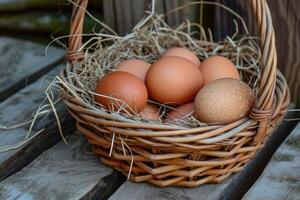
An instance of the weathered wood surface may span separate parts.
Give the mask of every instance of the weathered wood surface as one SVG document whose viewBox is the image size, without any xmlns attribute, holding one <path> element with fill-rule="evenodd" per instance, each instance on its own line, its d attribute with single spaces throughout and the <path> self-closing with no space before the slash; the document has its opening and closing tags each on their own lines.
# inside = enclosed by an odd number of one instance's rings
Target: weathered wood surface
<svg viewBox="0 0 300 200">
<path fill-rule="evenodd" d="M 43 200 L 47 199 L 56 200 L 89 199 L 95 199 L 99 200 L 108 198 L 124 180 L 125 177 L 109 168 L 101 165 L 99 159 L 86 149 L 89 146 L 83 136 L 69 135 L 67 138 L 68 143 L 67 145 L 61 142 L 56 145 L 42 154 L 34 161 L 19 172 L 9 177 L 0 183 L 0 199 L 13 200 Z"/>
<path fill-rule="evenodd" d="M 278 127 L 278 128 L 269 139 L 266 145 L 256 156 L 241 172 L 230 177 L 222 183 L 205 185 L 195 188 L 190 189 L 186 188 L 171 187 L 167 188 L 158 188 L 146 183 L 141 183 L 125 182 L 108 200 L 137 200 L 144 199 L 151 200 L 178 199 L 201 200 L 218 200 L 220 199 L 229 200 L 241 199 L 242 197 L 257 179 L 276 149 L 290 132 L 295 124 L 294 122 L 285 122 Z M 287 116 L 291 118 L 291 115 Z"/>
<path fill-rule="evenodd" d="M 56 8 L 59 6 L 64 6 L 68 2 L 65 0 L 42 0 L 44 1 L 36 0 L 21 0 L 23 1 L 17 0 L 0 0 L 0 13 L 11 12 L 26 10 L 33 9 L 50 8 Z"/>
<path fill-rule="evenodd" d="M 104 21 L 114 30 L 120 34 L 124 34 L 129 32 L 140 19 L 143 15 L 144 11 L 147 7 L 147 3 L 149 3 L 149 0 L 103 0 L 103 7 Z"/>
<path fill-rule="evenodd" d="M 24 11 L 24 12 L 29 11 L 35 10 L 39 11 L 44 10 L 50 11 L 48 10 L 54 10 L 56 11 L 62 9 L 67 10 L 71 10 L 70 3 L 70 1 L 66 0 L 42 0 L 44 1 L 38 0 L 0 0 L 0 13 L 14 13 Z M 100 6 L 101 1 L 97 0 L 89 0 L 89 4 L 91 8 L 96 9 L 94 10 L 101 8 L 101 4 Z"/>
<path fill-rule="evenodd" d="M 299 79 L 300 75 L 300 56 L 299 58 L 300 50 L 300 0 L 268 0 L 268 4 L 272 15 L 276 38 L 276 42 L 278 59 L 278 66 L 285 76 L 290 88 L 293 102 L 297 103 L 298 108 L 300 105 L 300 83 Z M 252 34 L 256 33 L 257 27 L 255 20 L 255 18 L 252 13 L 248 1 L 232 0 L 216 0 L 222 3 L 229 7 L 241 15 L 245 20 Z M 228 34 L 233 33 L 235 30 L 231 15 L 226 11 L 217 8 L 215 11 L 215 21 L 214 34 L 216 38 L 222 38 Z"/>
<path fill-rule="evenodd" d="M 63 50 L 54 47 L 50 47 L 45 56 L 45 46 L 33 43 L 26 41 L 18 40 L 5 37 L 0 37 L 0 102 L 9 96 L 13 94 L 25 86 L 36 80 L 63 60 L 64 52 Z"/>
<path fill-rule="evenodd" d="M 39 120 L 32 133 L 34 133 L 41 129 L 45 128 L 45 131 L 38 135 L 32 140 L 18 149 L 7 151 L 0 153 L 0 180 L 21 169 L 46 149 L 52 146 L 62 138 L 58 133 L 57 125 L 53 113 L 46 118 Z M 33 113 L 35 112 L 42 101 L 45 98 L 44 89 L 48 87 L 48 83 L 44 77 L 38 81 L 23 89 L 7 99 L 0 104 L 0 125 L 7 126 L 17 124 L 28 120 L 33 117 Z M 28 131 L 28 126 L 6 130 L 0 128 L 0 149 L 7 145 L 13 145 L 23 140 Z M 61 124 L 65 133 L 67 133 L 75 129 L 74 122 L 66 111 L 66 109 L 62 103 L 56 106 L 56 108 L 60 116 Z M 62 64 L 49 72 L 46 76 L 47 78 L 53 77 L 57 74 L 59 70 L 63 68 L 65 64 Z"/>
<path fill-rule="evenodd" d="M 272 159 L 264 171 L 264 172 L 260 178 L 244 197 L 245 200 L 266 200 L 270 199 L 275 200 L 296 200 L 300 199 L 300 122 L 298 124 L 291 134 L 279 148 L 273 156 Z"/>
<path fill-rule="evenodd" d="M 214 185 L 206 185 L 190 189 L 188 188 L 169 187 L 165 188 L 158 188 L 147 183 L 138 183 L 126 182 L 108 199 L 111 200 L 167 200 L 174 199 L 194 200 L 209 200 L 216 199 L 216 200 L 220 199 L 222 194 L 226 188 L 231 183 L 228 180 L 216 186 Z"/>
<path fill-rule="evenodd" d="M 129 33 L 132 29 L 140 20 L 144 16 L 145 12 L 151 10 L 151 4 L 152 0 L 103 0 L 103 7 L 104 21 L 118 33 L 122 35 Z M 171 26 L 176 25 L 183 21 L 187 18 L 193 21 L 198 20 L 198 6 L 194 6 L 192 7 L 188 7 L 172 14 L 167 17 L 167 21 Z M 179 6 L 192 1 L 193 0 L 160 0 L 156 2 L 156 12 L 161 13 L 165 13 Z"/>
</svg>

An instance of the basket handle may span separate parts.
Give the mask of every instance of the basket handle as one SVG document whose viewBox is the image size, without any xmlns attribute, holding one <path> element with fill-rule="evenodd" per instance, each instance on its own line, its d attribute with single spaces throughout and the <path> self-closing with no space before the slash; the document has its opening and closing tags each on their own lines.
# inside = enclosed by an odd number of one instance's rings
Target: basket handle
<svg viewBox="0 0 300 200">
<path fill-rule="evenodd" d="M 275 35 L 272 21 L 272 17 L 266 0 L 249 0 L 254 14 L 255 14 L 259 30 L 260 38 L 260 46 L 262 54 L 260 66 L 261 74 L 261 78 L 259 87 L 258 96 L 255 107 L 252 109 L 251 117 L 255 120 L 259 122 L 258 130 L 256 135 L 254 138 L 254 144 L 260 144 L 263 140 L 267 132 L 271 118 L 272 112 L 273 112 L 272 107 L 274 97 L 276 81 L 277 65 L 277 55 L 275 41 Z"/>
<path fill-rule="evenodd" d="M 82 37 L 84 21 L 85 13 L 86 7 L 87 9 L 88 0 L 75 0 L 73 4 L 73 8 L 72 12 L 70 30 L 70 36 L 68 42 L 68 50 L 66 58 L 71 63 L 73 63 L 79 60 L 83 59 L 84 55 L 82 51 L 81 53 L 79 50 L 82 44 Z"/>
<path fill-rule="evenodd" d="M 255 106 L 251 113 L 251 117 L 255 120 L 259 122 L 259 125 L 257 133 L 253 141 L 257 144 L 261 143 L 267 132 L 268 125 L 272 112 L 272 106 L 274 95 L 276 80 L 277 57 L 275 43 L 275 36 L 273 27 L 271 14 L 266 0 L 248 0 L 256 17 L 257 23 L 259 27 L 260 41 L 260 47 L 262 52 L 261 63 L 261 77 L 257 101 Z M 85 13 L 86 7 L 87 9 L 88 0 L 75 0 L 72 13 L 68 51 L 67 58 L 70 63 L 74 63 L 74 62 L 82 59 L 84 55 L 83 53 L 79 51 L 82 41 L 82 37 L 83 25 Z"/>
</svg>

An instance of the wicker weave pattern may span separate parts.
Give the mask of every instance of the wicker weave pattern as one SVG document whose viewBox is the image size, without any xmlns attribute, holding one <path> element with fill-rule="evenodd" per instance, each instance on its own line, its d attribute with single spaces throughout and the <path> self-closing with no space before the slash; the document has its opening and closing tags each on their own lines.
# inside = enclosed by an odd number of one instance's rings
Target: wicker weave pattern
<svg viewBox="0 0 300 200">
<path fill-rule="evenodd" d="M 84 134 L 93 147 L 94 152 L 101 158 L 102 162 L 120 171 L 126 175 L 131 174 L 130 179 L 138 182 L 147 181 L 161 187 L 171 185 L 191 187 L 210 182 L 220 182 L 233 173 L 241 170 L 244 166 L 264 144 L 265 140 L 275 126 L 279 123 L 286 112 L 290 97 L 286 81 L 280 72 L 276 69 L 277 61 L 274 32 L 270 12 L 265 0 L 249 0 L 257 19 L 260 31 L 262 55 L 261 66 L 261 79 L 257 103 L 249 118 L 243 119 L 227 125 L 202 127 L 190 129 L 176 128 L 163 125 L 157 125 L 121 119 L 109 114 L 96 111 L 95 109 L 66 91 L 64 95 L 66 103 L 72 116 L 77 120 L 77 129 Z M 78 50 L 81 45 L 81 37 L 77 36 L 82 32 L 84 13 L 82 8 L 86 8 L 88 0 L 77 0 L 73 12 L 70 41 L 68 58 L 70 63 L 60 75 L 61 79 L 68 84 L 75 84 L 75 80 L 69 77 L 70 72 L 77 73 L 72 66 L 82 58 L 82 54 Z"/>
</svg>

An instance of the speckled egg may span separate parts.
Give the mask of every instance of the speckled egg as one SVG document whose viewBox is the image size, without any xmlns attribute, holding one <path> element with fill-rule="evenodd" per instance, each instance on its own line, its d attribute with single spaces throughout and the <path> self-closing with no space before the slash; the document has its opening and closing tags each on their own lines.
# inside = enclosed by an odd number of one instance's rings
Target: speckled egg
<svg viewBox="0 0 300 200">
<path fill-rule="evenodd" d="M 239 80 L 231 78 L 223 78 L 211 82 L 206 85 L 200 90 L 195 99 L 194 102 L 195 115 L 199 121 L 207 123 L 214 123 L 225 124 L 233 122 L 248 116 L 254 104 L 255 100 L 254 94 L 250 87 L 245 83 Z"/>
</svg>

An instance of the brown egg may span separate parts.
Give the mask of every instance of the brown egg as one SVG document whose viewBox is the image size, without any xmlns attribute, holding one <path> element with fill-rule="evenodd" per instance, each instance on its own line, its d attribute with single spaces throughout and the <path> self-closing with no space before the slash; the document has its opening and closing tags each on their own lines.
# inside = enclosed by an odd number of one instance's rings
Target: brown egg
<svg viewBox="0 0 300 200">
<path fill-rule="evenodd" d="M 169 121 L 178 120 L 182 119 L 188 116 L 194 112 L 194 107 L 193 102 L 191 102 L 177 107 L 173 110 L 171 110 L 167 115 L 165 121 Z"/>
<path fill-rule="evenodd" d="M 111 72 L 100 79 L 97 84 L 95 90 L 96 94 L 105 95 L 103 96 L 94 95 L 95 101 L 102 105 L 105 109 L 110 110 L 116 111 L 125 105 L 125 110 L 129 112 L 139 113 L 145 106 L 147 102 L 148 96 L 147 89 L 144 83 L 139 79 L 135 76 L 126 72 Z"/>
<path fill-rule="evenodd" d="M 224 57 L 220 56 L 213 56 L 203 61 L 200 65 L 200 70 L 202 74 L 204 85 L 208 83 L 217 79 L 224 78 L 232 78 L 239 79 L 239 73 L 234 64 L 228 59 Z"/>
<path fill-rule="evenodd" d="M 254 94 L 249 86 L 245 83 L 239 80 L 231 78 L 223 78 L 211 82 L 206 85 L 200 90 L 195 99 L 194 102 L 195 115 L 199 121 L 207 123 L 219 123 L 224 124 L 236 121 L 245 117 L 248 116 L 254 104 L 255 100 Z"/>
<path fill-rule="evenodd" d="M 203 84 L 202 79 L 201 73 L 198 67 L 194 64 L 188 60 L 183 58 L 177 57 L 161 57 L 158 61 L 151 65 L 146 75 L 146 80 L 145 80 L 147 88 L 148 88 L 149 96 L 161 103 L 166 104 L 182 104 L 193 100 L 195 96 Z"/>
<path fill-rule="evenodd" d="M 154 120 L 158 120 L 160 116 L 159 110 L 154 106 L 149 104 L 147 104 L 142 111 L 141 110 L 140 117 L 141 117 L 145 119 Z"/>
<path fill-rule="evenodd" d="M 148 63 L 142 60 L 133 59 L 131 60 L 126 60 L 122 62 L 117 66 L 116 70 L 118 71 L 122 71 L 130 73 L 134 75 L 143 81 L 145 80 L 145 76 L 147 71 L 149 68 L 151 64 Z"/>
<path fill-rule="evenodd" d="M 189 50 L 189 49 L 182 47 L 173 47 L 175 48 L 171 48 L 166 51 L 163 55 L 163 57 L 170 56 L 176 56 L 184 58 L 191 61 L 192 62 L 196 65 L 198 66 L 200 65 L 200 61 L 196 54 Z"/>
</svg>

